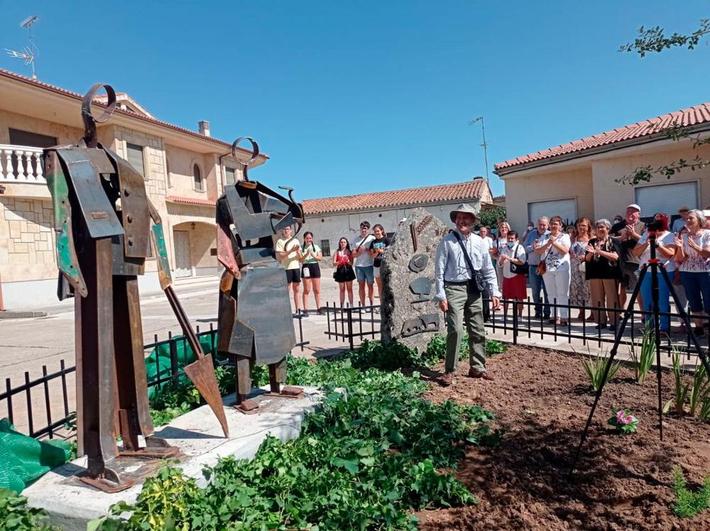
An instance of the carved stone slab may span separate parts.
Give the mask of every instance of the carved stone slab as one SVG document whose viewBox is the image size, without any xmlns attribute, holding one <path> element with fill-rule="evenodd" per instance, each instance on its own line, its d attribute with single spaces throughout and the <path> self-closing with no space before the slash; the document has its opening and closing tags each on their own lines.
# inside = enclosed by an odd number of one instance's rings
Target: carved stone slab
<svg viewBox="0 0 710 531">
<path fill-rule="evenodd" d="M 435 333 L 445 333 L 444 315 L 432 299 L 435 293 L 434 276 L 434 264 L 437 247 L 441 239 L 448 231 L 448 227 L 440 220 L 423 209 L 414 209 L 398 226 L 393 242 L 385 253 L 381 268 L 383 283 L 382 310 L 382 341 L 387 342 L 395 339 L 410 347 L 416 348 L 422 353 Z"/>
</svg>

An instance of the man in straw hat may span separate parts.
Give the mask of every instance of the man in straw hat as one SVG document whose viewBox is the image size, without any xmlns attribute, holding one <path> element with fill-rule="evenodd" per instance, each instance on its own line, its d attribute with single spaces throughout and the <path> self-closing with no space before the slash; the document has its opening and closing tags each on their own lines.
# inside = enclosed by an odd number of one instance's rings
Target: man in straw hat
<svg viewBox="0 0 710 531">
<path fill-rule="evenodd" d="M 471 231 L 478 216 L 478 210 L 468 204 L 462 204 L 450 213 L 450 217 L 456 228 L 443 238 L 437 250 L 435 269 L 436 294 L 434 298 L 438 301 L 440 309 L 446 313 L 447 335 L 447 350 L 444 375 L 440 379 L 442 385 L 447 386 L 453 384 L 453 376 L 458 357 L 464 322 L 468 333 L 470 369 L 468 375 L 473 378 L 494 379 L 486 372 L 485 361 L 485 333 L 483 315 L 483 292 L 487 291 L 491 295 L 492 309 L 498 309 L 500 296 L 495 271 L 485 241 Z"/>
</svg>

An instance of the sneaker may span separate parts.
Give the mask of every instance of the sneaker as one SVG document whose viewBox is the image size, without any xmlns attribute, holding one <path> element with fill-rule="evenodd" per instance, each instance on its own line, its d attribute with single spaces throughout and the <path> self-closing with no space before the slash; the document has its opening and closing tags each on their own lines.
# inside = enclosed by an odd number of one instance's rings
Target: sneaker
<svg viewBox="0 0 710 531">
<path fill-rule="evenodd" d="M 608 326 L 608 330 L 614 332 L 616 331 L 616 326 L 612 324 L 611 324 Z"/>
<path fill-rule="evenodd" d="M 326 315 L 326 311 L 322 308 L 319 308 L 317 311 L 318 314 L 321 315 Z"/>
<path fill-rule="evenodd" d="M 308 310 L 303 310 L 302 312 L 302 316 L 303 318 L 307 318 L 310 317 Z"/>
</svg>

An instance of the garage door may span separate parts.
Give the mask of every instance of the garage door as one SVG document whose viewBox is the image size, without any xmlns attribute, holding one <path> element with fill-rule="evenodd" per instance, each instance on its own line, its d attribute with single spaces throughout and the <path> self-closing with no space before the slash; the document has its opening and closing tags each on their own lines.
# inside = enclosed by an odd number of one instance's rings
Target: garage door
<svg viewBox="0 0 710 531">
<path fill-rule="evenodd" d="M 576 199 L 564 199 L 560 200 L 528 203 L 528 219 L 534 223 L 540 217 L 545 216 L 549 218 L 557 215 L 561 217 L 566 224 L 573 223 L 577 218 Z"/>
<path fill-rule="evenodd" d="M 635 189 L 636 202 L 641 208 L 642 217 L 651 216 L 657 212 L 663 212 L 674 216 L 682 205 L 694 209 L 698 207 L 698 191 L 697 182 L 691 182 L 689 183 L 682 183 L 640 187 Z"/>
</svg>

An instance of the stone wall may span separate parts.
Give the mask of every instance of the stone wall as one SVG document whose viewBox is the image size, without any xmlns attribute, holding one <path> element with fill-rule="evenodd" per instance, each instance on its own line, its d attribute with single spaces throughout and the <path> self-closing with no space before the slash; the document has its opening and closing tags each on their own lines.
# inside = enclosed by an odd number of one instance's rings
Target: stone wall
<svg viewBox="0 0 710 531">
<path fill-rule="evenodd" d="M 47 200 L 23 199 L 0 196 L 0 274 L 3 282 L 9 282 L 41 279 L 56 276 L 55 241 L 53 227 L 53 215 L 51 201 Z"/>
</svg>

